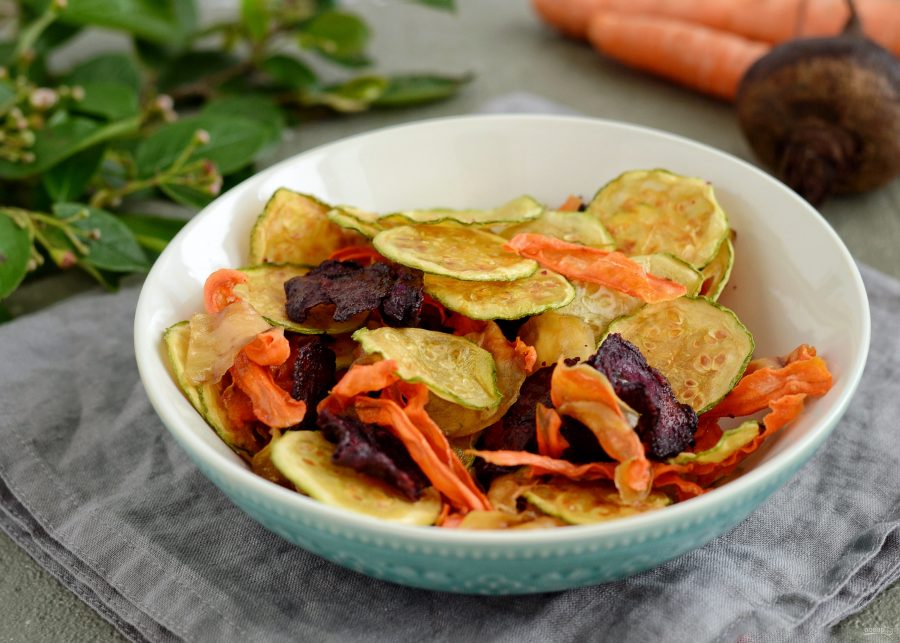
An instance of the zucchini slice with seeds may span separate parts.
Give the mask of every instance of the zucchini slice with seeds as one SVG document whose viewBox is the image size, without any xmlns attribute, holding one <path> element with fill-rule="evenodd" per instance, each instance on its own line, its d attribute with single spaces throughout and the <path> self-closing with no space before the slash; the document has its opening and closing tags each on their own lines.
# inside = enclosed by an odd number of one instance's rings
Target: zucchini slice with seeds
<svg viewBox="0 0 900 643">
<path fill-rule="evenodd" d="M 445 333 L 416 328 L 401 328 L 381 327 L 373 330 L 359 329 L 352 336 L 367 354 L 378 353 L 385 359 L 397 361 L 397 374 L 405 381 L 423 383 L 437 396 L 465 407 L 475 409 L 494 409 L 500 404 L 502 397 L 497 385 L 496 363 L 490 352 L 463 338 Z"/>
<path fill-rule="evenodd" d="M 546 269 L 540 269 L 531 276 L 513 281 L 493 281 L 475 282 L 428 274 L 424 275 L 424 288 L 427 293 L 446 307 L 473 319 L 485 320 L 500 319 L 519 319 L 566 305 L 575 297 L 575 289 L 563 276 Z"/>
<path fill-rule="evenodd" d="M 741 378 L 754 350 L 754 338 L 732 311 L 701 297 L 683 297 L 670 301 L 646 305 L 633 314 L 610 322 L 607 333 L 618 333 L 637 346 L 649 363 L 667 378 L 677 399 L 689 405 L 699 414 L 711 408 L 729 392 Z"/>
<path fill-rule="evenodd" d="M 349 206 L 341 206 L 333 208 L 327 212 L 327 216 L 328 220 L 344 229 L 354 231 L 370 239 L 384 228 L 373 222 L 377 215 L 372 215 L 372 218 L 363 216 L 372 214 Z"/>
<path fill-rule="evenodd" d="M 332 462 L 334 446 L 317 431 L 290 431 L 274 442 L 271 448 L 271 461 L 277 470 L 303 493 L 325 504 L 390 521 L 413 525 L 432 525 L 441 511 L 440 494 L 432 487 L 427 488 L 418 501 L 409 501 L 383 481 Z"/>
<path fill-rule="evenodd" d="M 572 301 L 565 306 L 555 310 L 557 314 L 577 317 L 589 325 L 594 331 L 597 338 L 603 335 L 611 321 L 624 315 L 632 313 L 644 305 L 641 300 L 598 284 L 571 280 L 576 292 Z"/>
<path fill-rule="evenodd" d="M 616 241 L 618 249 L 627 255 L 638 255 L 667 252 L 700 269 L 713 259 L 729 233 L 727 217 L 715 198 L 712 186 L 702 179 L 680 176 L 664 170 L 637 170 L 624 173 L 602 188 L 588 206 L 586 211 L 597 216 Z"/>
<path fill-rule="evenodd" d="M 367 317 L 367 313 L 361 313 L 348 320 L 341 322 L 335 322 L 332 317 L 333 311 L 331 306 L 324 306 L 311 310 L 306 320 L 302 323 L 293 322 L 287 316 L 285 308 L 286 299 L 284 283 L 293 277 L 305 275 L 311 268 L 303 266 L 280 264 L 263 264 L 239 270 L 248 276 L 248 281 L 235 287 L 235 293 L 245 297 L 248 303 L 270 324 L 303 334 L 340 334 L 354 331 L 363 325 Z"/>
<path fill-rule="evenodd" d="M 697 453 L 683 452 L 674 457 L 669 459 L 669 463 L 682 465 L 692 463 L 702 464 L 719 463 L 758 437 L 760 428 L 759 423 L 755 420 L 748 420 L 735 428 L 724 431 L 717 443 L 708 449 Z"/>
<path fill-rule="evenodd" d="M 664 507 L 671 504 L 671 499 L 663 493 L 654 491 L 639 504 L 624 504 L 621 500 L 618 490 L 610 483 L 603 481 L 585 483 L 556 478 L 549 482 L 535 485 L 528 488 L 522 494 L 526 500 L 546 514 L 560 519 L 569 524 L 590 524 L 629 516 Z"/>
<path fill-rule="evenodd" d="M 419 225 L 415 226 L 401 226 L 380 232 L 372 241 L 376 250 L 386 257 L 400 264 L 434 274 L 470 281 L 512 281 L 530 276 L 537 270 L 538 264 L 533 260 L 525 259 L 502 248 L 506 240 L 496 235 L 469 227 L 434 225 Z"/>
<path fill-rule="evenodd" d="M 275 263 L 285 263 L 317 265 L 326 259 L 334 250 L 362 242 L 364 238 L 353 232 L 340 227 L 328 219 L 327 214 L 331 207 L 311 196 L 280 188 L 270 198 L 252 229 L 250 239 L 250 264 Z"/>
</svg>

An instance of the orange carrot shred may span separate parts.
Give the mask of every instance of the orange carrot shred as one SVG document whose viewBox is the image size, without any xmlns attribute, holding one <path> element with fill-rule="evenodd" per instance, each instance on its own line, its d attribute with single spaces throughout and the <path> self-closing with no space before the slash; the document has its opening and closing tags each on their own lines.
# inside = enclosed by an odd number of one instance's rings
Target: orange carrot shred
<svg viewBox="0 0 900 643">
<path fill-rule="evenodd" d="M 454 312 L 446 319 L 445 324 L 449 327 L 453 329 L 455 335 L 462 336 L 472 333 L 482 332 L 487 324 L 487 322 L 482 320 L 475 320 Z"/>
<path fill-rule="evenodd" d="M 480 457 L 489 463 L 501 466 L 530 466 L 529 474 L 533 476 L 548 475 L 560 475 L 572 480 L 582 480 L 586 481 L 603 479 L 613 480 L 615 471 L 616 463 L 611 462 L 576 464 L 566 461 L 524 451 L 499 450 L 495 451 L 467 450 L 465 453 Z"/>
<path fill-rule="evenodd" d="M 243 350 L 250 360 L 262 366 L 279 366 L 288 360 L 291 351 L 290 344 L 285 337 L 283 328 L 273 328 L 256 336 L 251 342 L 244 346 Z"/>
<path fill-rule="evenodd" d="M 539 453 L 558 460 L 570 443 L 561 434 L 562 419 L 556 411 L 538 403 L 536 407 L 536 435 Z"/>
<path fill-rule="evenodd" d="M 791 362 L 779 369 L 761 368 L 743 377 L 735 387 L 718 405 L 707 413 L 712 417 L 741 417 L 753 414 L 768 407 L 770 402 L 786 395 L 801 393 L 812 395 L 822 395 L 828 391 L 832 384 L 832 377 L 824 360 L 818 356 Z"/>
<path fill-rule="evenodd" d="M 381 390 L 396 382 L 399 378 L 396 374 L 396 362 L 392 360 L 384 360 L 371 364 L 366 365 L 354 364 L 343 376 L 332 389 L 327 397 L 322 400 L 318 406 L 319 411 L 326 409 L 336 412 L 342 412 L 357 395 Z"/>
<path fill-rule="evenodd" d="M 587 246 L 563 241 L 555 238 L 533 233 L 519 233 L 504 245 L 505 249 L 536 261 L 542 265 L 568 277 L 602 285 L 651 303 L 675 299 L 687 293 L 684 285 L 652 275 L 639 265 L 620 252 L 611 252 Z"/>
<path fill-rule="evenodd" d="M 526 343 L 518 337 L 516 337 L 514 345 L 514 350 L 517 355 L 522 358 L 522 363 L 526 374 L 530 374 L 534 372 L 534 368 L 537 361 L 537 353 L 535 348 Z"/>
<path fill-rule="evenodd" d="M 303 420 L 307 409 L 305 402 L 293 399 L 288 392 L 277 385 L 269 368 L 260 365 L 252 361 L 242 350 L 236 358 L 231 372 L 235 383 L 250 399 L 254 413 L 261 422 L 273 428 L 287 428 L 295 425 Z"/>
<path fill-rule="evenodd" d="M 558 211 L 564 212 L 579 211 L 583 203 L 581 197 L 574 195 L 569 195 L 565 201 L 559 206 Z"/>
<path fill-rule="evenodd" d="M 354 405 L 359 419 L 363 422 L 382 425 L 403 442 L 411 458 L 415 461 L 437 490 L 441 492 L 457 508 L 464 511 L 479 509 L 489 509 L 490 505 L 474 494 L 446 463 L 442 461 L 432 448 L 428 441 L 406 414 L 401 406 L 389 399 L 375 399 L 360 395 L 355 398 Z"/>
<path fill-rule="evenodd" d="M 400 381 L 394 385 L 408 400 L 404 410 L 406 414 L 426 439 L 433 450 L 440 460 L 449 466 L 454 474 L 484 506 L 489 508 L 490 504 L 487 498 L 472 478 L 470 474 L 450 445 L 445 434 L 426 412 L 425 407 L 428 401 L 428 387 L 423 384 L 412 384 Z"/>
<path fill-rule="evenodd" d="M 240 271 L 229 269 L 219 269 L 211 274 L 207 279 L 204 285 L 204 305 L 206 312 L 211 314 L 219 312 L 228 305 L 240 299 L 234 292 L 234 287 L 247 281 L 247 276 Z"/>
</svg>

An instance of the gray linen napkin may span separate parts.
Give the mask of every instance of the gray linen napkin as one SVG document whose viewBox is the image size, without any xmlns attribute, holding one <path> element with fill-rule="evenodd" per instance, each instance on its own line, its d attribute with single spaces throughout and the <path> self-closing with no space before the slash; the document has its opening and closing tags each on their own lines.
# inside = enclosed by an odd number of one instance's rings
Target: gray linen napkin
<svg viewBox="0 0 900 643">
<path fill-rule="evenodd" d="M 831 626 L 860 609 L 900 575 L 900 461 L 894 427 L 899 414 L 900 339 L 894 329 L 900 306 L 900 282 L 863 266 L 872 312 L 872 351 L 860 388 L 846 415 L 822 449 L 796 477 L 731 532 L 656 569 L 622 581 L 554 594 L 491 598 L 440 594 L 376 581 L 335 566 L 269 533 L 237 509 L 199 472 L 169 436 L 153 412 L 137 377 L 132 348 L 132 321 L 138 290 L 132 287 L 117 294 L 85 294 L 0 328 L 0 526 L 41 564 L 131 640 L 252 641 L 318 640 L 555 641 L 584 640 L 645 641 L 736 641 L 826 640 Z M 559 111 L 554 105 L 518 95 L 487 110 Z"/>
</svg>

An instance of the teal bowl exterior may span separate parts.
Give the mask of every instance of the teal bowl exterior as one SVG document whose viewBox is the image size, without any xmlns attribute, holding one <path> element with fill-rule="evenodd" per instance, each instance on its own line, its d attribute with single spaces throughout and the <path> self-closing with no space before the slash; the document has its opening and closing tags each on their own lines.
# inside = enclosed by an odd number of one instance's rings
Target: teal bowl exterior
<svg viewBox="0 0 900 643">
<path fill-rule="evenodd" d="M 268 500 L 190 451 L 190 446 L 182 443 L 203 473 L 239 507 L 265 527 L 289 541 L 336 564 L 377 579 L 437 591 L 484 595 L 504 595 L 549 592 L 599 584 L 623 578 L 656 566 L 703 545 L 738 524 L 797 472 L 819 445 L 815 443 L 790 466 L 727 501 L 697 510 L 691 501 L 640 518 L 665 518 L 661 521 L 631 520 L 619 521 L 622 528 L 611 534 L 593 535 L 591 527 L 571 527 L 544 532 L 547 539 L 517 539 L 500 532 L 450 532 L 427 527 L 407 528 L 398 533 L 375 520 L 360 516 L 328 516 L 316 511 L 297 510 L 295 504 Z M 315 510 L 323 506 L 309 500 Z M 668 513 L 677 508 L 681 515 Z"/>
<path fill-rule="evenodd" d="M 651 568 L 708 542 L 732 528 L 789 479 L 810 458 L 842 416 L 859 383 L 869 346 L 868 302 L 859 272 L 842 242 L 816 211 L 773 178 L 734 157 L 682 138 L 643 128 L 586 118 L 529 116 L 484 116 L 428 121 L 366 134 L 306 152 L 266 170 L 225 193 L 187 224 L 155 263 L 143 286 L 135 317 L 135 355 L 148 398 L 168 429 L 205 475 L 252 518 L 289 541 L 345 567 L 379 579 L 434 590 L 480 594 L 516 594 L 554 591 L 611 581 Z M 741 476 L 701 496 L 655 511 L 598 524 L 541 530 L 463 530 L 399 525 L 328 506 L 256 476 L 218 438 L 181 394 L 167 369 L 161 338 L 164 329 L 199 310 L 204 279 L 216 268 L 246 264 L 248 234 L 266 200 L 279 186 L 316 194 L 333 203 L 353 203 L 373 210 L 392 211 L 415 206 L 479 207 L 526 193 L 548 203 L 597 185 L 628 169 L 659 166 L 711 181 L 741 241 L 729 289 L 720 301 L 734 310 L 754 334 L 759 355 L 781 355 L 800 343 L 812 343 L 825 355 L 836 381 L 832 391 L 808 405 L 802 416 L 764 446 Z M 422 162 L 422 140 L 428 140 L 428 162 Z"/>
</svg>

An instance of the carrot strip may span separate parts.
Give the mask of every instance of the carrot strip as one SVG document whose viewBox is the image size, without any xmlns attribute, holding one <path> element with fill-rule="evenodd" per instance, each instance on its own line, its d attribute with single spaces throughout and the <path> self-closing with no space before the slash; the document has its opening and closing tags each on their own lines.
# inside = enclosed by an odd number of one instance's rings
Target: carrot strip
<svg viewBox="0 0 900 643">
<path fill-rule="evenodd" d="M 697 484 L 686 479 L 674 472 L 668 472 L 655 477 L 653 483 L 653 488 L 672 486 L 676 487 L 676 494 L 679 501 L 698 496 L 707 492 L 709 490 Z"/>
<path fill-rule="evenodd" d="M 371 246 L 361 245 L 355 245 L 337 249 L 330 254 L 328 259 L 342 261 L 352 261 L 366 265 L 377 263 L 389 263 L 391 262 Z"/>
<path fill-rule="evenodd" d="M 582 198 L 575 195 L 569 195 L 565 201 L 559 206 L 558 211 L 564 212 L 579 211 L 583 203 Z"/>
<path fill-rule="evenodd" d="M 490 504 L 487 498 L 472 478 L 469 472 L 449 443 L 445 434 L 426 412 L 425 407 L 428 401 L 428 388 L 423 384 L 411 384 L 404 382 L 397 382 L 394 387 L 403 394 L 408 400 L 403 410 L 416 427 L 426 439 L 434 452 L 441 461 L 448 466 L 454 474 L 462 483 L 486 508 L 490 510 Z"/>
<path fill-rule="evenodd" d="M 822 395 L 828 391 L 832 384 L 832 377 L 824 360 L 818 356 L 791 362 L 779 369 L 761 368 L 743 377 L 731 392 L 715 407 L 707 413 L 711 417 L 739 417 L 753 414 L 768 407 L 772 401 L 787 395 L 802 393 L 810 395 Z"/>
<path fill-rule="evenodd" d="M 482 332 L 487 324 L 487 322 L 482 320 L 474 320 L 455 312 L 450 314 L 445 323 L 449 328 L 453 329 L 455 335 L 462 336 L 472 333 L 478 333 Z"/>
<path fill-rule="evenodd" d="M 206 312 L 211 314 L 219 312 L 228 305 L 241 299 L 234 292 L 234 287 L 247 281 L 247 276 L 240 271 L 229 269 L 221 269 L 212 273 L 207 279 L 204 285 L 204 305 Z"/>
<path fill-rule="evenodd" d="M 305 402 L 293 399 L 288 392 L 278 386 L 269 369 L 254 362 L 242 351 L 238 355 L 231 370 L 234 383 L 250 398 L 255 416 L 263 423 L 273 428 L 287 428 L 295 425 L 303 420 L 307 409 Z"/>
<path fill-rule="evenodd" d="M 290 344 L 285 337 L 283 328 L 273 328 L 256 336 L 251 342 L 244 346 L 243 350 L 250 360 L 262 366 L 279 366 L 288 360 L 291 350 Z"/>
<path fill-rule="evenodd" d="M 615 251 L 610 252 L 595 248 L 567 242 L 543 235 L 531 233 L 522 233 L 515 236 L 504 245 L 505 249 L 531 259 L 567 277 L 600 284 L 650 303 L 672 300 L 685 294 L 686 288 L 681 284 L 652 275 L 622 253 Z"/>
<path fill-rule="evenodd" d="M 564 451 L 569 447 L 569 443 L 561 433 L 562 420 L 560 416 L 555 410 L 548 408 L 538 402 L 536 406 L 536 434 L 539 454 L 559 460 Z"/>
<path fill-rule="evenodd" d="M 778 43 L 802 36 L 823 36 L 839 34 L 850 16 L 845 0 L 695 0 L 532 0 L 533 8 L 545 21 L 571 37 L 585 39 L 591 16 L 595 13 L 607 11 L 672 18 L 740 35 L 750 39 L 771 43 Z M 856 0 L 857 9 L 867 35 L 886 48 L 900 55 L 900 8 L 895 0 Z"/>
<path fill-rule="evenodd" d="M 434 486 L 458 509 L 464 511 L 490 508 L 489 504 L 471 491 L 466 485 L 434 451 L 428 441 L 406 414 L 401 406 L 389 399 L 376 399 L 358 395 L 353 402 L 360 421 L 382 425 L 403 442 L 411 457 L 418 465 Z"/>
<path fill-rule="evenodd" d="M 349 369 L 319 404 L 317 408 L 321 411 L 326 409 L 335 412 L 342 412 L 357 395 L 382 390 L 400 379 L 396 374 L 396 362 L 392 360 L 383 360 L 372 364 L 365 365 L 355 364 Z"/>
<path fill-rule="evenodd" d="M 529 474 L 533 476 L 548 475 L 560 475 L 569 479 L 586 481 L 602 479 L 613 480 L 615 473 L 616 463 L 609 462 L 578 464 L 524 451 L 499 450 L 495 451 L 467 450 L 466 453 L 482 458 L 489 463 L 501 466 L 530 466 Z"/>
<path fill-rule="evenodd" d="M 706 450 L 714 446 L 722 436 L 723 431 L 719 425 L 717 418 L 710 417 L 705 413 L 699 420 L 697 429 L 694 435 L 694 443 L 693 452 L 698 453 Z"/>
<path fill-rule="evenodd" d="M 659 16 L 628 14 L 599 10 L 591 15 L 587 30 L 588 40 L 597 51 L 631 67 L 646 71 L 688 87 L 725 100 L 733 101 L 742 78 L 748 69 L 770 50 L 771 46 L 741 36 L 692 23 Z"/>
<path fill-rule="evenodd" d="M 521 358 L 523 368 L 526 375 L 533 373 L 537 360 L 537 353 L 535 348 L 529 345 L 518 337 L 516 337 L 514 344 L 514 351 L 517 357 Z"/>
</svg>

